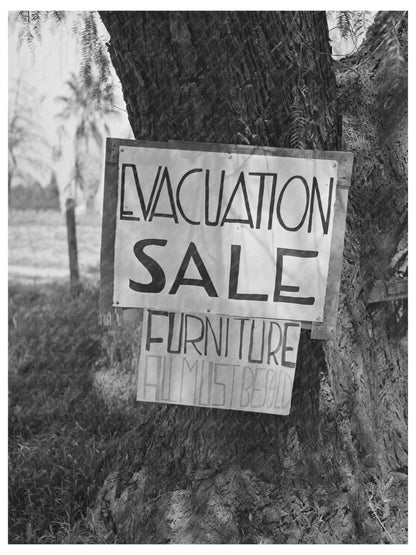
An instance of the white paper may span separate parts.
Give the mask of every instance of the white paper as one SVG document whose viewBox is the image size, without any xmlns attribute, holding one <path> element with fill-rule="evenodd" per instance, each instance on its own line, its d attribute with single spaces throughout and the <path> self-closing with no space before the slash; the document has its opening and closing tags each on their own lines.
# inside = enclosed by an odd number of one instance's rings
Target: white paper
<svg viewBox="0 0 416 555">
<path fill-rule="evenodd" d="M 138 378 L 137 400 L 142 401 L 167 403 L 285 415 L 289 415 L 300 332 L 300 322 L 232 317 L 226 316 L 144 310 L 144 316 Z"/>
<path fill-rule="evenodd" d="M 310 321 L 322 321 L 327 281 L 337 177 L 337 163 L 332 160 L 305 159 L 286 157 L 123 146 L 120 150 L 114 270 L 114 305 L 121 307 L 160 307 L 164 309 Z M 282 268 L 281 279 L 277 270 L 279 260 Z M 222 202 L 219 196 L 223 177 Z M 136 289 L 153 287 L 154 291 Z M 149 271 L 149 260 L 154 270 Z M 230 289 L 230 273 L 233 283 Z"/>
</svg>

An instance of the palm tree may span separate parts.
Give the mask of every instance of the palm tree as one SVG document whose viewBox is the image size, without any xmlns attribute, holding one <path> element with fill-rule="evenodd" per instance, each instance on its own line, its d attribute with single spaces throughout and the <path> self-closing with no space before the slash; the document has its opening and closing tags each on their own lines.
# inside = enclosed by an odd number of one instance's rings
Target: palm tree
<svg viewBox="0 0 416 555">
<path fill-rule="evenodd" d="M 103 144 L 103 137 L 110 134 L 107 118 L 118 114 L 114 107 L 113 87 L 111 83 L 102 81 L 100 76 L 89 75 L 87 79 L 79 80 L 73 72 L 70 79 L 66 81 L 68 95 L 57 96 L 56 100 L 63 104 L 63 109 L 55 116 L 67 122 L 71 120 L 75 122 L 74 139 L 74 170 L 73 179 L 74 187 L 69 196 L 75 197 L 78 190 L 83 192 L 84 196 L 94 196 L 99 182 L 98 178 L 91 187 L 91 180 L 87 179 L 86 171 L 87 161 L 91 154 L 91 142 L 101 151 Z M 63 123 L 59 129 L 60 136 L 68 134 Z"/>
<path fill-rule="evenodd" d="M 111 134 L 106 119 L 110 115 L 115 114 L 112 83 L 108 80 L 102 80 L 100 75 L 94 76 L 91 71 L 80 81 L 73 72 L 70 79 L 65 82 L 69 91 L 67 95 L 58 97 L 55 99 L 63 104 L 63 110 L 56 116 L 68 123 L 62 124 L 58 131 L 61 140 L 64 135 L 68 136 L 67 128 L 70 121 L 75 124 L 73 143 L 74 149 L 73 178 L 68 185 L 72 185 L 66 203 L 66 212 L 70 266 L 71 291 L 75 296 L 79 289 L 79 282 L 78 259 L 74 208 L 78 190 L 82 192 L 87 204 L 89 199 L 94 198 L 99 185 L 98 175 L 92 177 L 88 173 L 91 163 L 90 145 L 91 141 L 101 150 L 103 143 L 103 134 Z M 55 148 L 55 159 L 59 159 L 62 155 L 62 149 Z"/>
</svg>

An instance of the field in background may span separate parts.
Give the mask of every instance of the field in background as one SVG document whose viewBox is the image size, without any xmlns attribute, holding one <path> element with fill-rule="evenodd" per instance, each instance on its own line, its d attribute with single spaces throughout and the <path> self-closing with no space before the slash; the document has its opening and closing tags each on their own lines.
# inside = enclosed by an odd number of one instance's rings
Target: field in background
<svg viewBox="0 0 416 555">
<path fill-rule="evenodd" d="M 9 211 L 9 235 L 8 239 L 9 255 L 9 279 L 30 282 L 40 282 L 52 279 L 67 279 L 69 275 L 67 238 L 65 215 L 55 211 L 26 211 Z M 79 264 L 81 278 L 86 278 L 98 280 L 101 236 L 101 214 L 92 212 L 76 215 Z"/>
</svg>

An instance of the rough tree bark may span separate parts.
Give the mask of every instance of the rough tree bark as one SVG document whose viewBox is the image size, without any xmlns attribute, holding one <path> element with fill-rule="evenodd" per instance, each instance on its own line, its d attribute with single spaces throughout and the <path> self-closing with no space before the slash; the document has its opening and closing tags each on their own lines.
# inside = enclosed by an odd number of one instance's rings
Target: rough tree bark
<svg viewBox="0 0 416 555">
<path fill-rule="evenodd" d="M 403 329 L 394 335 L 387 324 L 396 320 L 400 303 L 365 306 L 365 291 L 373 281 L 393 274 L 404 224 L 402 199 L 406 197 L 402 149 L 405 144 L 403 107 L 388 136 L 375 122 L 376 97 L 363 104 L 360 80 L 350 71 L 342 75 L 342 108 L 345 115 L 345 148 L 358 151 L 349 209 L 336 342 L 311 341 L 308 331 L 302 334 L 290 417 L 178 406 L 149 404 L 142 408 L 143 418 L 123 440 L 114 467 L 98 497 L 93 517 L 103 539 L 115 534 L 117 541 L 155 543 L 308 543 L 406 541 L 404 529 L 406 454 L 406 367 Z M 101 12 L 101 17 L 111 37 L 108 49 L 122 85 L 131 124 L 137 140 L 185 140 L 326 149 L 336 149 L 336 85 L 324 12 L 145 13 Z"/>
</svg>

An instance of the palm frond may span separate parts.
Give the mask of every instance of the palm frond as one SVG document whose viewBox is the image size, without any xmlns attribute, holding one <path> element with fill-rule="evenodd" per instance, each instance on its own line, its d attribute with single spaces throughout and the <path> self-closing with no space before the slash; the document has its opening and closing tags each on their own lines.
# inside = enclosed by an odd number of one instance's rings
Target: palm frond
<svg viewBox="0 0 416 555">
<path fill-rule="evenodd" d="M 337 14 L 337 26 L 340 32 L 341 37 L 344 39 L 349 37 L 352 33 L 352 27 L 353 11 L 339 11 Z"/>
<path fill-rule="evenodd" d="M 290 118 L 291 122 L 290 127 L 290 148 L 305 149 L 305 137 L 306 121 L 304 111 L 299 98 L 298 94 L 296 94 L 291 107 L 290 112 Z"/>
<path fill-rule="evenodd" d="M 406 42 L 402 40 L 404 30 L 407 26 L 407 12 L 397 12 L 389 11 L 378 13 L 369 32 L 369 38 L 375 46 L 369 56 L 377 55 L 380 66 L 379 72 L 381 84 L 379 93 L 386 97 L 385 104 L 385 110 L 397 95 L 405 95 L 407 90 L 407 53 Z"/>
</svg>

